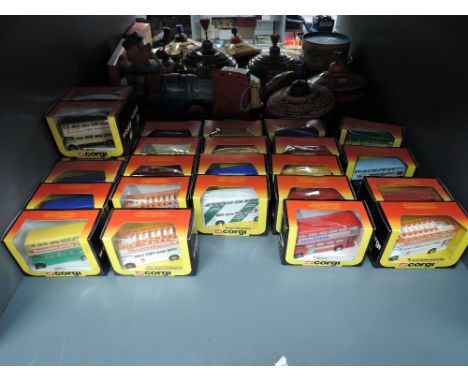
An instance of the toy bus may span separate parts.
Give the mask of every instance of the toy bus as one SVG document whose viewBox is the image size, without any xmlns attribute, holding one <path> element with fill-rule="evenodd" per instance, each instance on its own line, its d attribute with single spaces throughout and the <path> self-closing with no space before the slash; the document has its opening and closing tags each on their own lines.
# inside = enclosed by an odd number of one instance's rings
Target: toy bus
<svg viewBox="0 0 468 382">
<path fill-rule="evenodd" d="M 362 224 L 352 211 L 341 211 L 328 214 L 298 219 L 298 230 L 295 250 L 294 255 L 294 259 L 310 259 L 314 258 L 316 254 L 330 252 L 329 257 L 337 258 L 337 252 L 343 251 L 344 249 L 353 247 L 361 233 L 362 228 Z M 324 253 L 323 257 L 328 257 Z"/>
<path fill-rule="evenodd" d="M 139 193 L 134 191 L 124 192 L 121 201 L 123 208 L 179 208 L 179 197 L 180 185 L 173 184 L 171 185 L 165 185 L 159 186 L 157 191 L 155 191 L 144 193 Z"/>
<path fill-rule="evenodd" d="M 331 171 L 326 168 L 322 166 L 302 165 L 287 165 L 282 169 L 281 174 L 284 175 L 305 175 L 316 176 L 329 175 L 333 175 Z"/>
<path fill-rule="evenodd" d="M 385 201 L 442 201 L 441 197 L 436 190 L 431 187 L 425 186 L 379 186 L 380 193 Z"/>
<path fill-rule="evenodd" d="M 237 164 L 227 163 L 215 163 L 210 166 L 206 172 L 207 175 L 258 175 L 257 169 L 250 163 Z"/>
<path fill-rule="evenodd" d="M 359 181 L 368 176 L 387 177 L 403 177 L 405 174 L 408 166 L 400 159 L 396 157 L 376 157 L 360 156 L 357 161 L 352 177 L 353 181 L 357 180 Z"/>
<path fill-rule="evenodd" d="M 166 144 L 148 143 L 143 146 L 141 153 L 143 155 L 186 155 L 190 154 L 191 143 L 171 144 Z"/>
<path fill-rule="evenodd" d="M 106 182 L 106 177 L 105 172 L 101 170 L 69 170 L 63 172 L 56 178 L 54 182 L 59 183 L 78 183 L 99 182 Z"/>
<path fill-rule="evenodd" d="M 230 223 L 258 221 L 258 213 L 259 199 L 255 191 L 249 187 L 243 188 L 224 188 L 208 190 L 202 195 L 201 201 L 201 205 L 203 220 L 203 224 L 206 226 L 220 225 Z"/>
<path fill-rule="evenodd" d="M 392 146 L 395 139 L 393 135 L 386 131 L 380 131 L 360 128 L 358 127 L 351 127 L 347 132 L 345 140 L 345 143 L 352 144 L 374 146 Z"/>
<path fill-rule="evenodd" d="M 389 257 L 389 261 L 396 261 L 403 257 L 414 255 L 434 254 L 435 252 L 445 250 L 449 241 L 454 238 L 458 230 L 458 224 L 452 219 L 448 217 L 422 217 L 424 218 L 414 219 L 401 225 L 400 234 L 392 251 Z"/>
<path fill-rule="evenodd" d="M 303 155 L 332 155 L 332 154 L 328 149 L 327 147 L 318 145 L 294 145 L 288 144 L 284 149 L 284 154 Z"/>
<path fill-rule="evenodd" d="M 24 243 L 26 254 L 30 257 L 31 263 L 37 270 L 44 269 L 51 266 L 77 261 L 86 261 L 86 257 L 80 244 L 80 238 L 86 222 L 77 222 L 75 223 L 70 223 L 49 227 L 32 229 L 28 231 Z"/>
<path fill-rule="evenodd" d="M 115 147 L 108 121 L 106 117 L 83 117 L 67 117 L 62 120 L 61 125 L 64 146 L 71 151 L 82 147 L 103 145 L 109 147 Z"/>
<path fill-rule="evenodd" d="M 60 194 L 55 195 L 49 195 L 40 205 L 39 209 L 94 209 L 94 200 L 93 195 L 87 194 L 74 194 L 70 195 Z"/>
<path fill-rule="evenodd" d="M 134 176 L 148 176 L 152 177 L 171 176 L 184 176 L 183 172 L 182 167 L 178 165 L 160 166 L 143 165 L 138 167 L 131 175 Z"/>
<path fill-rule="evenodd" d="M 155 223 L 152 225 L 121 230 L 116 237 L 118 251 L 122 265 L 127 269 L 132 269 L 143 265 L 170 260 L 173 261 L 180 259 L 180 252 L 178 239 L 173 223 Z"/>
<path fill-rule="evenodd" d="M 255 146 L 253 145 L 217 145 L 212 151 L 213 154 L 259 154 L 259 152 Z"/>
</svg>

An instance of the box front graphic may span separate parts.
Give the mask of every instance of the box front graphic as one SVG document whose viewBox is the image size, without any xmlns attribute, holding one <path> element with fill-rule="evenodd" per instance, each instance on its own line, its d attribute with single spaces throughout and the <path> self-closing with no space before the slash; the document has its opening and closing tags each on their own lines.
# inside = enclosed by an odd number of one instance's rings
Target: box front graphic
<svg viewBox="0 0 468 382">
<path fill-rule="evenodd" d="M 359 201 L 307 201 L 285 200 L 285 222 L 280 237 L 280 246 L 284 263 L 294 265 L 319 266 L 355 266 L 361 264 L 363 260 L 373 232 L 373 227 L 368 215 L 364 203 Z"/>
<path fill-rule="evenodd" d="M 113 210 L 102 236 L 102 240 L 112 266 L 116 274 L 135 276 L 183 276 L 195 274 L 197 257 L 197 237 L 196 232 L 192 232 L 192 211 L 188 209 L 142 210 L 133 210 L 120 209 Z"/>
</svg>

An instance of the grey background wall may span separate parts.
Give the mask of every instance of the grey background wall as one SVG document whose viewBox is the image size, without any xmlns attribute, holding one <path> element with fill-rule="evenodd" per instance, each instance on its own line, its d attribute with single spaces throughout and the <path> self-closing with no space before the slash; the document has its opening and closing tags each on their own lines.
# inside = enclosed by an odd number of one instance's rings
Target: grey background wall
<svg viewBox="0 0 468 382">
<path fill-rule="evenodd" d="M 353 38 L 352 53 L 356 58 L 356 69 L 366 74 L 370 81 L 369 92 L 360 110 L 355 110 L 356 114 L 377 120 L 397 123 L 406 126 L 408 143 L 421 166 L 420 176 L 438 176 L 443 180 L 456 198 L 467 208 L 468 204 L 467 152 L 468 138 L 467 112 L 468 100 L 468 75 L 466 69 L 468 58 L 468 50 L 465 43 L 468 38 L 467 17 L 411 16 L 339 16 L 337 26 L 337 30 Z"/>
<path fill-rule="evenodd" d="M 106 79 L 105 64 L 115 44 L 135 18 L 129 16 L 91 17 L 68 16 L 64 17 L 0 17 L 0 45 L 2 49 L 2 58 L 0 62 L 1 83 L 0 92 L 0 151 L 2 159 L 0 163 L 0 231 L 4 231 L 29 197 L 46 172 L 58 157 L 43 118 L 46 109 L 71 86 L 104 84 Z M 2 312 L 23 276 L 3 246 L 0 246 L 0 313 Z"/>
</svg>

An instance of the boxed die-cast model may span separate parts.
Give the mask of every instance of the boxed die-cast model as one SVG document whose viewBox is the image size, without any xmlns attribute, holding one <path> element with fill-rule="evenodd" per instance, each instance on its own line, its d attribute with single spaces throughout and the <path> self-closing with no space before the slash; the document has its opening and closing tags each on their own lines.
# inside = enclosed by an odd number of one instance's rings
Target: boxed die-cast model
<svg viewBox="0 0 468 382">
<path fill-rule="evenodd" d="M 197 237 L 196 232 L 193 228 L 193 218 L 192 211 L 188 209 L 161 209 L 139 210 L 117 209 L 112 211 L 101 237 L 103 243 L 112 266 L 116 274 L 135 276 L 186 276 L 195 274 L 198 259 L 197 252 Z"/>
<path fill-rule="evenodd" d="M 276 206 L 274 217 L 274 232 L 279 233 L 281 229 L 281 225 L 283 220 L 283 212 L 284 200 L 355 200 L 354 194 L 346 176 L 320 176 L 318 177 L 275 175 L 274 185 Z"/>
<path fill-rule="evenodd" d="M 7 231 L 3 239 L 6 246 L 25 274 L 33 276 L 82 276 L 103 274 L 106 269 L 105 259 L 101 257 L 101 249 L 99 241 L 99 235 L 105 216 L 100 211 L 96 210 L 27 210 L 22 212 Z"/>
<path fill-rule="evenodd" d="M 189 176 L 192 174 L 195 162 L 195 156 L 191 155 L 181 155 L 177 156 L 163 155 L 149 155 L 145 156 L 137 155 L 132 155 L 129 160 L 123 174 L 125 176 L 143 176 L 156 177 L 179 176 Z"/>
<path fill-rule="evenodd" d="M 73 102 L 63 101 L 56 103 L 47 114 L 46 119 L 60 153 L 67 157 L 90 158 L 105 158 L 122 156 L 130 153 L 138 126 L 134 126 L 138 120 L 133 114 L 135 109 L 131 110 L 132 105 L 119 101 L 77 101 Z"/>
<path fill-rule="evenodd" d="M 273 175 L 308 175 L 312 176 L 335 175 L 343 175 L 341 168 L 336 156 L 332 155 L 308 156 L 302 156 L 287 154 L 271 154 L 272 162 L 272 171 Z"/>
<path fill-rule="evenodd" d="M 237 154 L 267 154 L 267 146 L 265 137 L 209 137 L 205 139 L 204 154 L 224 154 L 228 155 Z"/>
<path fill-rule="evenodd" d="M 411 177 L 414 175 L 417 165 L 409 150 L 405 148 L 387 147 L 374 147 L 362 146 L 344 145 L 344 160 L 346 163 L 346 174 L 355 186 L 359 187 L 365 177 Z"/>
<path fill-rule="evenodd" d="M 147 121 L 143 127 L 141 135 L 143 137 L 196 137 L 200 136 L 202 123 L 201 121 Z"/>
<path fill-rule="evenodd" d="M 66 183 L 62 184 L 46 183 L 42 183 L 38 188 L 28 203 L 25 209 L 85 209 L 102 208 L 106 206 L 112 184 L 108 183 L 95 183 L 91 184 L 81 183 Z"/>
<path fill-rule="evenodd" d="M 198 174 L 217 175 L 267 175 L 265 157 L 263 154 L 245 154 L 241 155 L 231 154 L 201 154 L 199 159 Z"/>
<path fill-rule="evenodd" d="M 268 180 L 266 176 L 229 176 L 197 175 L 193 196 L 193 203 L 198 231 L 206 234 L 238 236 L 251 235 L 260 235 L 265 233 L 267 228 L 268 196 Z"/>
<path fill-rule="evenodd" d="M 427 268 L 450 267 L 456 264 L 468 245 L 468 220 L 466 214 L 456 202 L 384 202 L 377 202 L 376 208 L 372 212 L 377 230 L 372 244 L 369 249 L 369 256 L 374 266 L 404 269 L 411 268 Z"/>
<path fill-rule="evenodd" d="M 193 155 L 197 154 L 200 148 L 200 139 L 197 137 L 145 137 L 139 140 L 134 151 L 134 154 L 139 155 Z"/>
<path fill-rule="evenodd" d="M 360 201 L 311 201 L 285 200 L 285 208 L 284 223 L 280 235 L 280 247 L 283 263 L 294 265 L 323 266 L 355 266 L 362 263 L 373 232 L 373 228 L 364 203 Z"/>
<path fill-rule="evenodd" d="M 112 197 L 113 208 L 188 208 L 190 177 L 122 177 L 117 186 Z"/>
<path fill-rule="evenodd" d="M 279 154 L 304 155 L 331 155 L 340 156 L 335 138 L 323 137 L 318 138 L 312 137 L 292 137 L 280 136 L 274 138 L 274 153 Z"/>
<path fill-rule="evenodd" d="M 103 182 L 110 183 L 114 182 L 120 173 L 123 161 L 119 160 L 63 160 L 57 162 L 44 179 L 44 183 L 99 183 Z"/>
<path fill-rule="evenodd" d="M 403 139 L 403 129 L 401 126 L 376 122 L 345 117 L 341 120 L 340 127 L 340 133 L 339 142 L 342 146 L 344 144 L 387 147 L 400 147 Z"/>
</svg>

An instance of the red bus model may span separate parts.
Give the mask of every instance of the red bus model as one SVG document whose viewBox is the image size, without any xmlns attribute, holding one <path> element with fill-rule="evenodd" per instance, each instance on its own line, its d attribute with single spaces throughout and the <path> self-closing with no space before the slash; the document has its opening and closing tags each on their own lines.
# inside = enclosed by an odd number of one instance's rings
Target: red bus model
<svg viewBox="0 0 468 382">
<path fill-rule="evenodd" d="M 329 251 L 337 252 L 347 248 L 353 247 L 361 232 L 362 224 L 352 211 L 341 211 L 323 215 L 305 218 L 298 220 L 298 231 L 296 245 L 294 254 L 294 258 L 298 259 Z"/>
</svg>

